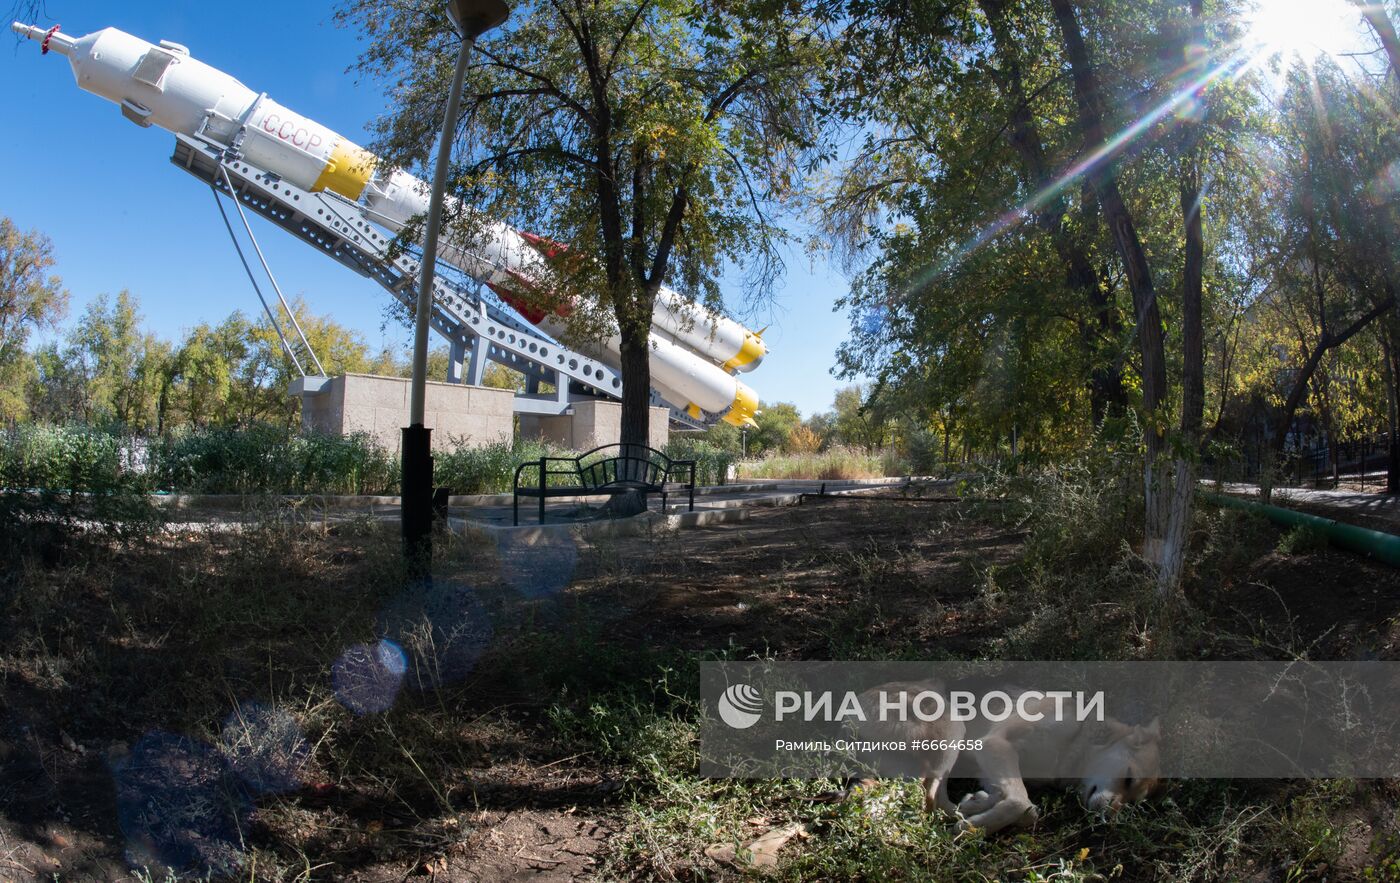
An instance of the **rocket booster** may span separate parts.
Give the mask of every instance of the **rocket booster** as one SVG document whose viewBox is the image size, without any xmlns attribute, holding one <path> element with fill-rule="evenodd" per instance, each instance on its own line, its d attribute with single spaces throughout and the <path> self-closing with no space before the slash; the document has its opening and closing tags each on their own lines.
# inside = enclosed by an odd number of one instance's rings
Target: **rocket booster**
<svg viewBox="0 0 1400 883">
<path fill-rule="evenodd" d="M 384 167 L 373 154 L 320 124 L 248 88 L 233 77 L 192 57 L 186 47 L 166 40 L 155 45 L 112 27 L 79 38 L 15 22 L 12 30 L 67 58 L 79 87 L 116 103 L 129 121 L 218 144 L 257 167 L 311 192 L 329 191 L 366 208 L 372 219 L 396 234 L 428 208 L 428 185 L 409 173 Z M 718 414 L 734 425 L 752 425 L 758 396 L 729 372 L 753 370 L 767 352 L 759 335 L 663 286 L 657 297 L 650 343 L 653 387 L 671 402 L 697 416 L 699 409 Z M 439 245 L 442 259 L 496 290 L 510 303 L 523 284 L 549 278 L 549 266 L 538 249 L 539 241 L 498 222 L 490 222 L 471 243 L 454 242 L 449 234 Z M 563 330 L 563 315 L 540 315 L 511 303 L 529 320 L 556 337 Z M 620 367 L 619 339 L 615 336 L 596 344 L 594 356 L 616 368 Z"/>
</svg>

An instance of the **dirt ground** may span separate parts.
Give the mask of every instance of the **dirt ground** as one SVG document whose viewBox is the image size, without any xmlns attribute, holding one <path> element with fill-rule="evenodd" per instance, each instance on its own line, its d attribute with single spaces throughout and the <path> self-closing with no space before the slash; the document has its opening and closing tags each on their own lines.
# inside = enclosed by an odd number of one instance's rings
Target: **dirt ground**
<svg viewBox="0 0 1400 883">
<path fill-rule="evenodd" d="M 1013 564 L 1026 538 L 1021 529 L 967 516 L 958 501 L 887 498 L 816 499 L 788 509 L 757 510 L 748 522 L 646 537 L 521 549 L 469 540 L 450 556 L 455 574 L 469 581 L 494 622 L 460 677 L 441 677 L 434 690 L 401 691 L 383 714 L 349 686 L 348 663 L 395 615 L 396 589 L 379 563 L 394 543 L 374 530 L 272 528 L 266 537 L 164 537 L 128 550 L 67 551 L 25 561 L 0 595 L 0 679 L 6 710 L 0 721 L 0 880 L 161 880 L 171 864 L 261 879 L 378 880 L 565 880 L 630 873 L 608 856 L 626 822 L 636 772 L 605 747 L 627 737 L 628 720 L 590 705 L 589 695 L 619 681 L 651 682 L 657 664 L 699 653 L 798 659 L 976 657 L 1026 615 L 1013 604 L 987 604 L 988 574 Z M 1400 658 L 1400 573 L 1335 550 L 1288 557 L 1268 549 L 1194 599 L 1211 623 L 1199 639 L 1199 656 L 1258 653 L 1260 635 L 1331 659 Z M 250 757 L 233 750 L 243 732 L 276 733 L 286 724 L 282 754 Z"/>
</svg>

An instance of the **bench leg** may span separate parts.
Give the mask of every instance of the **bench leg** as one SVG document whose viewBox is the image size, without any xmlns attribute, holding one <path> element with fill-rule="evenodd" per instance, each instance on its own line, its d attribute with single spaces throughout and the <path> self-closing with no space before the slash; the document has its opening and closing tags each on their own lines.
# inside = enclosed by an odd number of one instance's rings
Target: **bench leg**
<svg viewBox="0 0 1400 883">
<path fill-rule="evenodd" d="M 513 526 L 519 526 L 519 496 L 517 494 L 513 496 Z"/>
<path fill-rule="evenodd" d="M 543 525 L 545 521 L 545 505 L 546 499 L 544 495 L 542 494 L 539 501 L 539 524 Z"/>
<path fill-rule="evenodd" d="M 689 511 L 694 512 L 694 489 L 693 484 L 689 489 Z"/>
<path fill-rule="evenodd" d="M 662 490 L 661 495 L 662 505 L 661 512 L 663 515 L 667 514 L 667 493 Z"/>
</svg>

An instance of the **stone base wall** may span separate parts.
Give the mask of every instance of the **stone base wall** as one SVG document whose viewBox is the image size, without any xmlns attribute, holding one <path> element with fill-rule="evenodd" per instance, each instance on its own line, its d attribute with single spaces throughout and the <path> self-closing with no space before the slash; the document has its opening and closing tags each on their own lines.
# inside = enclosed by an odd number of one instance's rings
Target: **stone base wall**
<svg viewBox="0 0 1400 883">
<path fill-rule="evenodd" d="M 538 438 L 571 450 L 582 451 L 620 441 L 621 403 L 599 400 L 575 401 L 571 406 L 573 415 L 546 416 L 521 414 L 520 419 L 520 433 L 522 438 Z M 664 408 L 650 408 L 648 445 L 658 450 L 663 450 L 669 438 L 669 411 Z"/>
<path fill-rule="evenodd" d="M 361 432 L 369 435 L 389 451 L 399 451 L 402 429 L 408 422 L 410 380 L 406 378 L 388 377 L 359 374 L 349 374 L 326 379 L 319 392 L 302 394 L 302 424 L 305 429 L 343 435 Z M 477 447 L 496 442 L 512 440 L 514 432 L 513 391 L 430 381 L 426 387 L 425 425 L 433 430 L 432 441 L 434 450 L 448 450 L 460 447 Z"/>
</svg>

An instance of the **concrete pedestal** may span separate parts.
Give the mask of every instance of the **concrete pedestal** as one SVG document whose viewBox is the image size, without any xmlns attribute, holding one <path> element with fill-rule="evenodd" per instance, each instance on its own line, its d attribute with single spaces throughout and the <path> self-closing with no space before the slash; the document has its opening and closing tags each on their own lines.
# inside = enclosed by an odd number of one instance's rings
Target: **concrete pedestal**
<svg viewBox="0 0 1400 883">
<path fill-rule="evenodd" d="M 522 438 L 537 438 L 568 449 L 582 451 L 620 441 L 621 403 L 599 400 L 573 402 L 571 415 L 548 416 L 521 414 L 520 419 L 520 434 Z M 659 450 L 663 450 L 669 438 L 669 411 L 664 408 L 650 408 L 648 446 Z"/>
<path fill-rule="evenodd" d="M 407 425 L 410 381 L 404 378 L 348 374 L 331 378 L 307 378 L 301 395 L 303 429 L 341 435 L 363 432 L 389 451 L 400 450 L 401 430 Z M 513 391 L 430 381 L 426 388 L 425 426 L 432 430 L 433 450 L 448 450 L 511 441 L 514 433 Z"/>
</svg>

